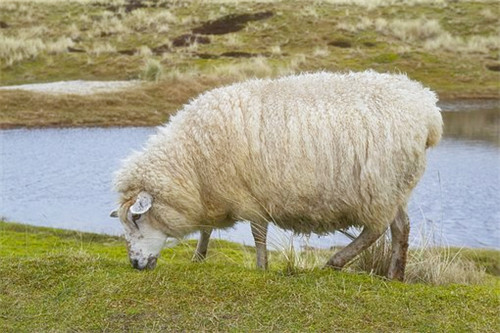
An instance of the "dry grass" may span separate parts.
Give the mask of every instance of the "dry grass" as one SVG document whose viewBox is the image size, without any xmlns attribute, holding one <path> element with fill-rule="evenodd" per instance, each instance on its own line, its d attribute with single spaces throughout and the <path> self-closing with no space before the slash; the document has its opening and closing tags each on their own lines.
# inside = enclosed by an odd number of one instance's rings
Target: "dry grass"
<svg viewBox="0 0 500 333">
<path fill-rule="evenodd" d="M 177 22 L 178 18 L 168 10 L 163 10 L 156 12 L 147 11 L 144 9 L 140 9 L 133 11 L 125 17 L 123 24 L 137 32 L 145 31 L 149 30 L 153 30 L 160 34 L 167 33 L 170 29 L 170 24 L 173 24 Z"/>
<path fill-rule="evenodd" d="M 355 271 L 367 272 L 365 273 L 381 276 L 387 276 L 389 268 L 391 256 L 391 239 L 389 233 L 390 232 L 386 232 L 378 241 L 366 250 L 362 252 L 349 268 Z M 354 235 L 349 235 L 352 240 L 352 236 Z"/>
<path fill-rule="evenodd" d="M 443 5 L 448 1 L 444 0 L 402 0 L 398 1 L 394 0 L 320 0 L 320 2 L 328 3 L 332 4 L 351 5 L 355 5 L 372 9 L 379 7 L 387 6 L 391 6 L 396 4 L 401 5 L 407 5 L 411 6 L 423 4 Z"/>
<path fill-rule="evenodd" d="M 222 42 L 227 46 L 233 48 L 238 48 L 244 45 L 243 41 L 242 41 L 240 36 L 236 34 L 228 34 L 223 37 L 224 39 Z"/>
<path fill-rule="evenodd" d="M 406 283 L 421 283 L 433 285 L 463 284 L 470 285 L 485 283 L 486 278 L 485 268 L 477 265 L 470 257 L 462 256 L 461 250 L 443 246 L 434 246 L 430 240 L 432 236 L 428 235 L 424 244 L 409 250 L 405 278 Z M 289 273 L 294 273 L 306 270 L 311 270 L 323 266 L 331 255 L 332 251 L 313 248 L 306 245 L 302 251 L 296 249 L 297 239 L 292 237 L 282 239 L 280 246 L 275 246 L 274 260 L 284 263 L 284 272 Z M 388 232 L 374 244 L 358 256 L 352 263 L 348 265 L 347 269 L 354 272 L 363 272 L 371 275 L 386 276 L 389 268 L 391 253 L 391 240 Z M 349 232 L 344 232 L 349 238 L 353 239 L 357 236 Z"/>
<path fill-rule="evenodd" d="M 444 50 L 452 52 L 470 53 L 487 54 L 492 51 L 499 50 L 500 48 L 500 38 L 497 36 L 473 36 L 467 39 L 454 36 L 448 33 L 444 33 L 436 37 L 428 40 L 424 44 L 424 48 L 428 50 Z"/>
<path fill-rule="evenodd" d="M 70 38 L 62 37 L 56 40 L 44 42 L 41 38 L 25 38 L 4 36 L 0 35 L 0 60 L 8 67 L 18 62 L 21 62 L 25 60 L 34 59 L 42 53 L 57 54 L 62 53 L 67 51 L 67 48 L 73 46 L 74 42 Z"/>
<path fill-rule="evenodd" d="M 484 282 L 486 276 L 484 268 L 479 267 L 472 261 L 461 256 L 459 251 L 455 251 L 446 247 L 420 247 L 409 252 L 408 264 L 405 277 L 405 281 L 412 283 L 423 283 L 435 285 L 457 284 L 479 284 Z"/>
<path fill-rule="evenodd" d="M 282 54 L 282 51 L 280 45 L 274 45 L 276 46 L 272 46 L 270 50 L 272 55 L 277 56 L 278 56 Z"/>
<path fill-rule="evenodd" d="M 156 82 L 160 80 L 164 74 L 164 70 L 162 65 L 159 61 L 152 58 L 147 58 L 149 59 L 146 59 L 142 74 L 141 79 L 149 81 L 154 81 Z"/>
<path fill-rule="evenodd" d="M 330 52 L 327 47 L 316 47 L 313 52 L 313 56 L 323 58 L 329 56 Z"/>
<path fill-rule="evenodd" d="M 343 30 L 348 31 L 353 33 L 373 29 L 379 33 L 395 38 L 405 43 L 410 44 L 423 46 L 426 50 L 441 50 L 466 53 L 478 53 L 487 54 L 492 51 L 496 51 L 500 49 L 500 40 L 497 34 L 491 35 L 476 35 L 465 38 L 460 36 L 456 36 L 445 30 L 441 25 L 438 20 L 422 17 L 415 19 L 400 19 L 388 20 L 384 18 L 371 19 L 363 16 L 357 23 L 341 22 L 337 23 L 337 28 Z"/>
<path fill-rule="evenodd" d="M 97 42 L 93 44 L 92 44 L 90 48 L 87 50 L 90 55 L 98 56 L 103 54 L 110 53 L 115 53 L 116 51 L 116 47 L 107 42 L 105 43 L 101 43 Z"/>
<path fill-rule="evenodd" d="M 273 235 L 268 242 L 272 251 L 270 251 L 269 256 L 270 265 L 279 267 L 281 269 L 287 274 L 293 274 L 304 271 L 309 271 L 323 267 L 331 255 L 331 252 L 309 246 L 308 238 L 305 236 L 300 237 L 284 233 L 277 235 Z M 302 248 L 298 250 L 297 246 L 301 246 Z"/>
</svg>

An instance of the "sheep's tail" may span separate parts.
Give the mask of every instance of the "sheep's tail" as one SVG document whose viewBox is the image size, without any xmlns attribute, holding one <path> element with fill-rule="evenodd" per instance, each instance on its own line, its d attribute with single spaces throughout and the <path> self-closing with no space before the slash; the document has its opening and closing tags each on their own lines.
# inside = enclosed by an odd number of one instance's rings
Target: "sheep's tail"
<svg viewBox="0 0 500 333">
<path fill-rule="evenodd" d="M 428 129 L 428 135 L 426 143 L 426 148 L 432 147 L 438 144 L 441 138 L 443 130 L 443 122 L 440 110 L 437 106 L 435 112 L 432 113 L 432 115 L 429 120 Z"/>
</svg>

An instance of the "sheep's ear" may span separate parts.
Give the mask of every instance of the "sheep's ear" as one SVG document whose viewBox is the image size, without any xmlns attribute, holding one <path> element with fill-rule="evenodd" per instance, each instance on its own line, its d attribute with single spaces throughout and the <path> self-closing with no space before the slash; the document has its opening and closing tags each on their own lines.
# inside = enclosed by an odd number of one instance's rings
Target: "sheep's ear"
<svg viewBox="0 0 500 333">
<path fill-rule="evenodd" d="M 115 218 L 119 217 L 118 216 L 118 212 L 117 210 L 113 210 L 110 214 L 110 217 Z"/>
<path fill-rule="evenodd" d="M 135 202 L 130 208 L 130 212 L 133 214 L 138 215 L 146 213 L 150 208 L 151 208 L 153 199 L 151 195 L 144 191 L 139 193 Z"/>
</svg>

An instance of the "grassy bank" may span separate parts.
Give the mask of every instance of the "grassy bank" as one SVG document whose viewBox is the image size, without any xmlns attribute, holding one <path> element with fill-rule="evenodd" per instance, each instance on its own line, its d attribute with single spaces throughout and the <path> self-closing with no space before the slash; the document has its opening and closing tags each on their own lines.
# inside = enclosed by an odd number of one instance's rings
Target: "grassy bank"
<svg viewBox="0 0 500 333">
<path fill-rule="evenodd" d="M 490 275 L 482 284 L 433 286 L 424 284 L 405 284 L 367 275 L 316 269 L 286 273 L 284 263 L 277 263 L 266 273 L 253 268 L 252 249 L 222 241 L 213 242 L 208 260 L 200 265 L 189 261 L 195 244 L 189 242 L 164 250 L 156 271 L 138 272 L 129 267 L 123 242 L 120 238 L 0 222 L 0 332 L 37 331 L 216 331 L 299 332 L 310 331 L 371 332 L 375 331 L 434 332 L 497 332 L 499 327 L 500 286 L 499 279 Z M 498 251 L 480 251 L 468 256 L 476 258 L 479 265 L 486 265 L 492 274 L 498 266 Z"/>
<path fill-rule="evenodd" d="M 141 79 L 151 81 L 146 87 L 117 93 L 88 96 L 60 96 L 14 91 L 0 91 L 0 127 L 81 126 L 102 126 L 157 125 L 163 122 L 185 102 L 203 90 L 251 77 L 267 77 L 303 71 L 325 70 L 336 71 L 372 69 L 380 71 L 403 72 L 436 90 L 442 98 L 499 98 L 499 51 L 497 5 L 496 1 L 406 1 L 403 5 L 385 1 L 339 1 L 210 1 L 62 0 L 7 0 L 0 3 L 0 85 L 8 85 L 78 79 L 95 80 L 120 80 Z"/>
</svg>

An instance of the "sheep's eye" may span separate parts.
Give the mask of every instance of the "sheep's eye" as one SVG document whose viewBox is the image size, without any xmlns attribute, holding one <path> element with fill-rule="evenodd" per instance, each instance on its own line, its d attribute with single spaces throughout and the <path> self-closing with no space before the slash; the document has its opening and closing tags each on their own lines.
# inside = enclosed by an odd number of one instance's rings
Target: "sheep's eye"
<svg viewBox="0 0 500 333">
<path fill-rule="evenodd" d="M 139 228 L 139 227 L 137 223 L 138 219 L 139 220 L 141 216 L 141 214 L 132 214 L 131 217 L 133 223 L 138 230 Z"/>
</svg>

